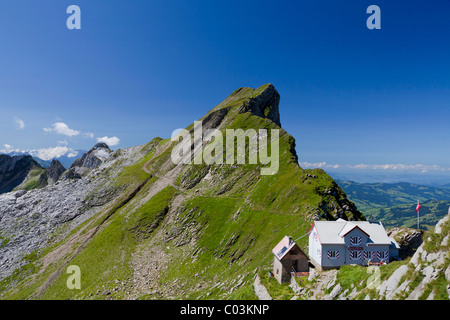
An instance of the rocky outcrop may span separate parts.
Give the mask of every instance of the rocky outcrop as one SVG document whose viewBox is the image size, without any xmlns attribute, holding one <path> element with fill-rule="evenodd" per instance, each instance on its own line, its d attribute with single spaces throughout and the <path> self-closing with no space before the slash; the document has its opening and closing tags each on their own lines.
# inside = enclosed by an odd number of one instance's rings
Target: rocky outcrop
<svg viewBox="0 0 450 320">
<path fill-rule="evenodd" d="M 399 289 L 399 284 L 402 277 L 407 273 L 409 269 L 407 265 L 403 265 L 396 270 L 394 272 L 387 280 L 382 283 L 378 290 L 380 295 L 385 297 L 388 300 L 390 300 L 398 293 Z"/>
<path fill-rule="evenodd" d="M 54 159 L 53 161 L 52 159 L 51 165 L 45 169 L 43 173 L 39 176 L 38 182 L 32 189 L 38 188 L 42 188 L 48 185 L 52 185 L 56 183 L 59 179 L 60 177 L 66 170 L 59 161 Z M 26 186 L 25 184 L 25 189 L 31 189 Z M 20 185 L 17 189 L 21 189 Z"/>
<path fill-rule="evenodd" d="M 449 207 L 449 213 L 438 222 L 433 233 L 427 237 L 424 242 L 417 250 L 411 259 L 411 264 L 415 267 L 414 272 L 422 277 L 422 279 L 418 285 L 410 292 L 406 299 L 409 300 L 415 300 L 421 298 L 425 292 L 428 285 L 439 277 L 440 274 L 444 273 L 447 283 L 447 292 L 449 300 L 450 298 L 450 280 L 448 276 L 449 271 L 448 250 L 449 224 L 450 212 L 450 208 Z M 431 292 L 427 299 L 432 299 L 435 292 Z M 445 229 L 445 234 L 442 233 Z"/>
<path fill-rule="evenodd" d="M 48 181 L 51 184 L 53 184 L 57 182 L 60 177 L 66 169 L 64 167 L 59 161 L 54 159 L 55 160 L 52 160 L 50 167 L 46 168 L 47 175 Z"/>
<path fill-rule="evenodd" d="M 401 227 L 392 228 L 387 231 L 387 235 L 391 238 L 395 239 L 400 246 L 399 251 L 399 256 L 401 260 L 405 259 L 412 256 L 418 247 L 422 244 L 423 240 L 423 230 L 418 230 L 410 228 Z"/>
<path fill-rule="evenodd" d="M 108 158 L 111 152 L 110 148 L 104 143 L 97 143 L 94 147 L 82 156 L 82 158 L 78 159 L 72 164 L 71 168 L 80 167 L 84 167 L 89 169 L 93 169 L 100 165 L 104 160 Z"/>
<path fill-rule="evenodd" d="M 272 84 L 269 84 L 258 89 L 262 91 L 254 97 L 250 98 L 247 102 L 243 104 L 239 111 L 242 113 L 246 112 L 250 112 L 255 115 L 264 118 L 270 119 L 280 127 L 281 127 L 280 115 L 279 110 L 279 106 L 280 96 L 278 92 Z"/>
<path fill-rule="evenodd" d="M 93 148 L 86 153 L 79 159 L 77 159 L 62 177 L 62 179 L 79 179 L 88 174 L 91 170 L 96 168 L 104 161 L 109 157 L 112 152 L 108 146 L 104 143 L 97 143 Z"/>
<path fill-rule="evenodd" d="M 17 186 L 21 184 L 33 168 L 41 167 L 39 165 L 31 156 L 25 155 L 16 156 L 0 155 L 0 194 L 11 191 Z"/>
</svg>

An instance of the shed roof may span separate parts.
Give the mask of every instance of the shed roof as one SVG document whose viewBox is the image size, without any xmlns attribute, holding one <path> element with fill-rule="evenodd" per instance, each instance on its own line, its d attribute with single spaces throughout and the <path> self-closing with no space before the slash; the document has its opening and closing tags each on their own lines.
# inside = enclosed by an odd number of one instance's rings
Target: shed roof
<svg viewBox="0 0 450 320">
<path fill-rule="evenodd" d="M 272 253 L 280 260 L 297 244 L 288 236 L 286 236 L 273 248 Z"/>
<path fill-rule="evenodd" d="M 387 235 L 385 230 L 381 222 L 376 223 L 365 221 L 346 221 L 342 219 L 339 219 L 335 221 L 315 221 L 314 224 L 320 240 L 321 244 L 345 244 L 345 236 L 354 229 L 357 228 L 366 234 L 369 238 L 368 245 L 391 245 L 391 240 Z"/>
</svg>

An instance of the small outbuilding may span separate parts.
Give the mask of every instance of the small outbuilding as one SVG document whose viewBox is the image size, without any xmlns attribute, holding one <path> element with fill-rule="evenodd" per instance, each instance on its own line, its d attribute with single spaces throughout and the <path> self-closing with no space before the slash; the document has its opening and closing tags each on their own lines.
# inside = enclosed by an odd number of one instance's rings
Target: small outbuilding
<svg viewBox="0 0 450 320">
<path fill-rule="evenodd" d="M 289 282 L 291 277 L 291 272 L 309 272 L 309 260 L 307 256 L 295 242 L 294 242 L 290 236 L 286 236 L 273 248 L 272 253 L 274 254 L 273 271 L 274 276 L 280 284 L 285 282 Z"/>
</svg>

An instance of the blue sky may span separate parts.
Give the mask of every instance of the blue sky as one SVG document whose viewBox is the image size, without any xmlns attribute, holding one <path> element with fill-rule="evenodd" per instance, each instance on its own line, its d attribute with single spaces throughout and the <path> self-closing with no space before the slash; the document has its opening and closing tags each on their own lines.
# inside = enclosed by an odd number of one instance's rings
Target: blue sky
<svg viewBox="0 0 450 320">
<path fill-rule="evenodd" d="M 145 143 L 157 136 L 168 137 L 174 129 L 186 126 L 203 115 L 237 88 L 245 86 L 256 87 L 271 82 L 281 94 L 280 110 L 282 126 L 296 138 L 299 158 L 303 165 L 353 167 L 359 164 L 375 167 L 387 164 L 419 165 L 418 170 L 425 168 L 450 168 L 450 85 L 450 2 L 446 0 L 424 1 L 345 0 L 335 1 L 185 1 L 15 0 L 2 3 L 0 14 L 0 148 L 56 150 L 88 149 L 102 139 L 116 144 L 113 148 L 123 148 Z M 67 7 L 73 4 L 80 6 L 82 13 L 82 30 L 66 29 Z M 366 28 L 367 6 L 375 4 L 381 8 L 381 30 L 370 30 Z"/>
</svg>

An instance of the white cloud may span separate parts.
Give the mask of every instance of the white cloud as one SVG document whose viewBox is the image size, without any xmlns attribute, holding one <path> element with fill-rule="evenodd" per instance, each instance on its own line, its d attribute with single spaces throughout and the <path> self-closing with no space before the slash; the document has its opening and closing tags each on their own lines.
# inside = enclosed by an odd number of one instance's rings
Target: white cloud
<svg viewBox="0 0 450 320">
<path fill-rule="evenodd" d="M 302 162 L 298 163 L 303 167 L 308 168 L 331 168 L 336 169 L 341 167 L 341 165 L 337 164 L 328 164 L 325 162 L 312 163 L 308 162 Z"/>
<path fill-rule="evenodd" d="M 97 142 L 101 142 L 105 143 L 109 146 L 115 146 L 119 144 L 120 143 L 120 139 L 117 137 L 110 137 L 104 136 L 106 137 L 97 138 Z"/>
<path fill-rule="evenodd" d="M 350 168 L 359 169 L 379 170 L 383 170 L 404 171 L 419 171 L 423 172 L 430 171 L 446 171 L 450 170 L 450 168 L 447 168 L 436 165 L 414 164 L 415 165 L 401 164 L 388 164 L 372 165 L 362 164 L 358 164 L 353 166 L 349 166 Z"/>
<path fill-rule="evenodd" d="M 67 154 L 68 153 L 73 150 L 70 149 L 65 146 L 58 146 L 56 147 L 44 148 L 32 150 L 29 151 L 29 155 L 30 154 L 43 160 L 50 160 L 54 158 L 57 158 Z"/>
<path fill-rule="evenodd" d="M 55 132 L 55 133 L 71 137 L 74 136 L 76 136 L 80 134 L 80 131 L 71 129 L 68 126 L 68 125 L 62 122 L 56 122 L 58 123 L 54 123 L 51 128 L 44 128 L 42 129 L 46 132 Z"/>
<path fill-rule="evenodd" d="M 67 157 L 71 158 L 72 157 L 76 157 L 79 153 L 79 151 L 71 150 L 73 151 L 70 151 L 67 155 Z"/>
<path fill-rule="evenodd" d="M 14 117 L 14 121 L 16 128 L 16 130 L 23 130 L 25 128 L 25 124 L 23 120 L 17 117 Z"/>
<path fill-rule="evenodd" d="M 13 153 L 24 153 L 24 151 L 19 149 L 15 149 L 12 145 L 8 144 L 5 144 L 3 145 L 4 149 L 0 149 L 0 154 L 2 153 L 6 154 Z"/>
<path fill-rule="evenodd" d="M 432 171 L 439 171 L 443 172 L 446 171 L 450 171 L 450 167 L 444 167 L 437 165 L 413 164 L 415 165 L 401 164 L 361 164 L 351 165 L 331 164 L 324 162 L 315 163 L 305 162 L 299 162 L 300 166 L 306 168 L 311 168 L 334 169 L 350 169 L 388 171 L 416 171 L 424 173 Z"/>
<path fill-rule="evenodd" d="M 65 146 L 59 146 L 46 148 L 27 150 L 14 149 L 13 145 L 3 144 L 4 149 L 0 149 L 0 153 L 12 153 L 12 152 L 20 154 L 28 154 L 34 157 L 36 157 L 46 161 L 54 158 L 58 158 L 65 155 L 70 158 L 71 157 L 75 157 L 79 155 L 79 151 L 74 150 Z"/>
<path fill-rule="evenodd" d="M 94 133 L 90 132 L 87 132 L 83 133 L 83 136 L 87 138 L 93 139 L 94 137 Z"/>
</svg>

